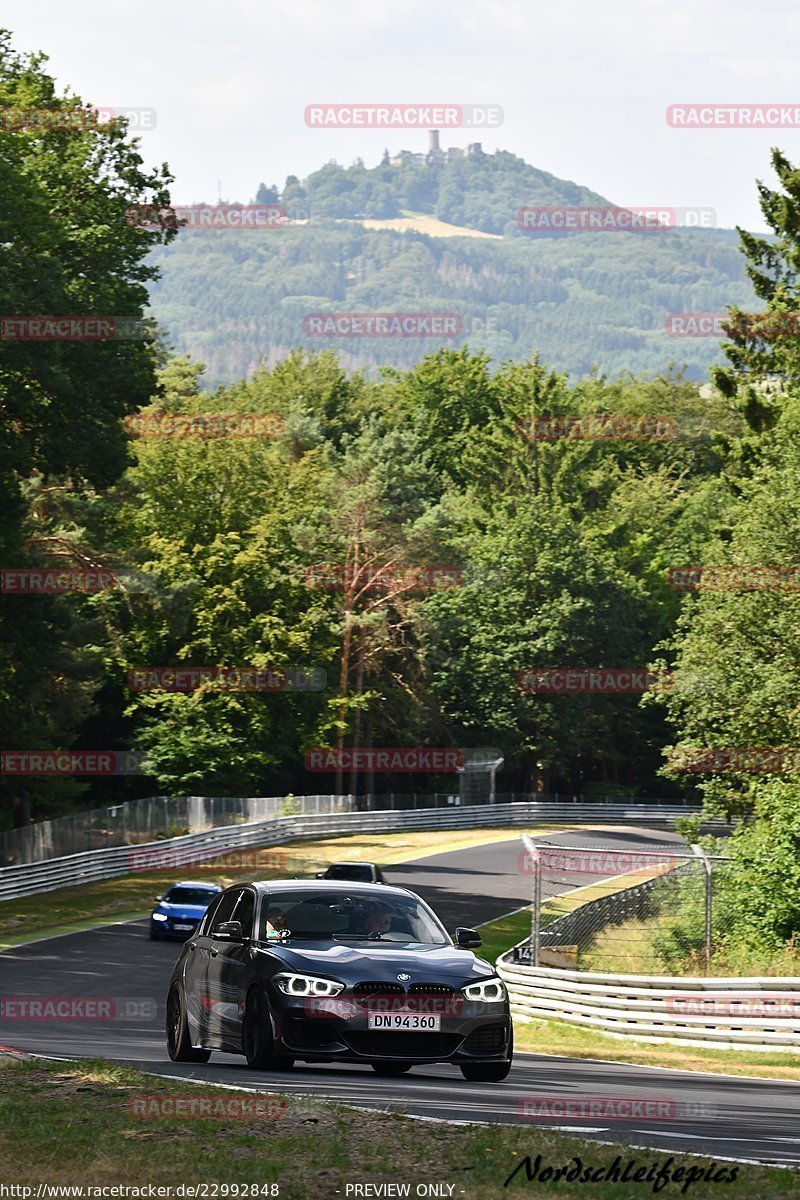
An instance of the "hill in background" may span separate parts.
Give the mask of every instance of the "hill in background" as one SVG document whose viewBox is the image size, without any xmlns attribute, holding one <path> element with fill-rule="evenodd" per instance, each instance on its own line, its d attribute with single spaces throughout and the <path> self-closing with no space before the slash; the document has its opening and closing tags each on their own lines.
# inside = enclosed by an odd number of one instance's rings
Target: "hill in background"
<svg viewBox="0 0 800 1200">
<path fill-rule="evenodd" d="M 291 220 L 278 230 L 183 231 L 172 245 L 154 252 L 163 277 L 151 290 L 152 310 L 181 353 L 190 353 L 208 363 L 207 385 L 231 382 L 253 372 L 261 360 L 273 364 L 297 346 L 334 348 L 345 366 L 375 371 L 382 365 L 408 367 L 442 344 L 441 337 L 328 338 L 308 334 L 304 317 L 319 312 L 433 312 L 458 314 L 462 332 L 445 343 L 485 349 L 494 359 L 522 360 L 538 349 L 546 363 L 579 378 L 596 367 L 606 374 L 659 374 L 675 362 L 699 381 L 722 356 L 717 338 L 673 338 L 664 331 L 670 312 L 724 312 L 728 305 L 754 306 L 735 231 L 691 229 L 532 236 L 517 229 L 517 212 L 522 207 L 552 205 L 608 205 L 609 201 L 588 189 L 536 169 L 509 152 L 478 153 L 442 163 L 387 159 L 371 170 L 359 162 L 347 169 L 331 162 L 302 181 L 290 175 L 282 191 L 261 184 L 256 201 L 282 203 Z"/>
</svg>

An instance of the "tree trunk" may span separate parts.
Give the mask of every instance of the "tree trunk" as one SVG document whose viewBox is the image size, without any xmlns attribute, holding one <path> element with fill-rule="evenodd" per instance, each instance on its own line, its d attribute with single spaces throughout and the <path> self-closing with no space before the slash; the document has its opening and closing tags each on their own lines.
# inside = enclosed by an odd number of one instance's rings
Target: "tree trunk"
<svg viewBox="0 0 800 1200">
<path fill-rule="evenodd" d="M 365 629 L 362 623 L 359 629 L 355 692 L 356 696 L 361 696 L 363 689 L 365 650 Z M 352 745 L 354 756 L 360 745 L 361 710 L 356 708 L 353 717 L 353 734 Z M 357 773 L 354 761 L 350 774 L 349 791 L 354 797 L 357 793 Z"/>
</svg>

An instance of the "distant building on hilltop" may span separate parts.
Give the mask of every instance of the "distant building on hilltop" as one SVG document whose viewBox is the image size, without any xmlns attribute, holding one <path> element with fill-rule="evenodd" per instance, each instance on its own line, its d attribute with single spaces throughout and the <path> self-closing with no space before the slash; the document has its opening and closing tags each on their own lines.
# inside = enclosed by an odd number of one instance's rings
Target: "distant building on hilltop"
<svg viewBox="0 0 800 1200">
<path fill-rule="evenodd" d="M 430 130 L 428 137 L 429 143 L 427 152 L 421 153 L 402 150 L 389 160 L 390 164 L 396 166 L 407 164 L 422 165 L 439 165 L 483 153 L 481 142 L 469 143 L 466 148 L 456 147 L 449 147 L 446 151 L 440 147 L 438 130 Z"/>
</svg>

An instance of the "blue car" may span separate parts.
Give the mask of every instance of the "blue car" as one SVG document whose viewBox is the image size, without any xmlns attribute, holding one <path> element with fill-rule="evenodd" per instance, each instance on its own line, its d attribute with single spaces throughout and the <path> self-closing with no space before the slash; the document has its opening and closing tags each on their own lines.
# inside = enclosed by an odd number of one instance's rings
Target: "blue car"
<svg viewBox="0 0 800 1200">
<path fill-rule="evenodd" d="M 172 939 L 185 940 L 193 934 L 212 900 L 222 889 L 219 885 L 200 882 L 185 881 L 172 885 L 163 896 L 156 897 L 157 903 L 150 917 L 150 939 Z"/>
</svg>

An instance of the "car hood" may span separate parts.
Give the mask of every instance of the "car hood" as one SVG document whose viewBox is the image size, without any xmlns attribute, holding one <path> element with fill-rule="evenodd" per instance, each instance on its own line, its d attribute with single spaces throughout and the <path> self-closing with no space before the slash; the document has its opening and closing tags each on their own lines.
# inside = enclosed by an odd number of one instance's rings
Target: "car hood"
<svg viewBox="0 0 800 1200">
<path fill-rule="evenodd" d="M 478 958 L 470 951 L 451 946 L 424 946 L 405 949 L 395 945 L 374 949 L 363 943 L 358 946 L 310 941 L 306 943 L 260 944 L 258 950 L 282 961 L 289 970 L 333 975 L 347 983 L 363 981 L 395 981 L 400 972 L 412 976 L 408 982 L 442 982 L 457 986 L 495 973 L 494 968 L 486 961 Z"/>
</svg>

